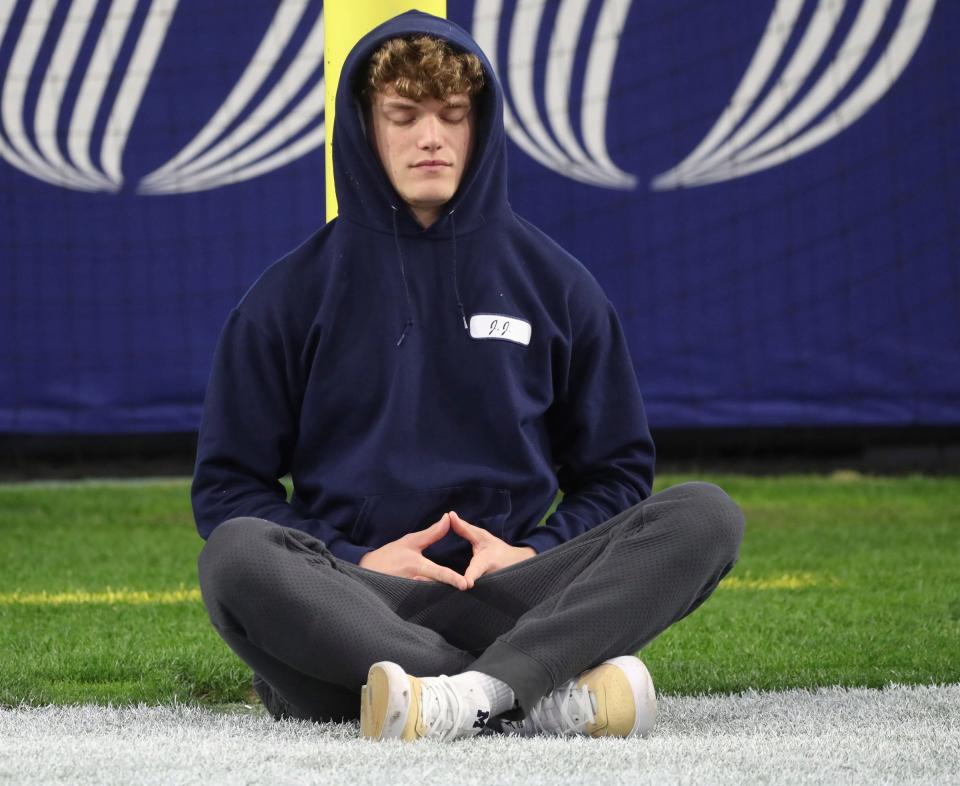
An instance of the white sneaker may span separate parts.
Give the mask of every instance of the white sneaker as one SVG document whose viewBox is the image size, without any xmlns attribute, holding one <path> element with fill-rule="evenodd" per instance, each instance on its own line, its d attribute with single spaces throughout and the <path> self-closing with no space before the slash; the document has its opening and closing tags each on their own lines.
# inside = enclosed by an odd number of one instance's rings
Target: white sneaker
<svg viewBox="0 0 960 786">
<path fill-rule="evenodd" d="M 369 670 L 367 682 L 361 689 L 361 712 L 360 723 L 362 736 L 369 739 L 399 739 L 407 741 L 429 738 L 445 741 L 477 735 L 484 729 L 490 714 L 490 704 L 481 687 L 461 689 L 445 675 L 420 678 L 408 675 L 395 663 L 384 661 L 373 664 Z"/>
<path fill-rule="evenodd" d="M 530 736 L 538 734 L 629 737 L 646 736 L 654 725 L 657 713 L 657 700 L 651 676 L 642 661 L 633 656 L 620 656 L 608 660 L 551 691 L 536 704 L 527 717 L 519 721 L 499 720 L 503 733 Z"/>
</svg>

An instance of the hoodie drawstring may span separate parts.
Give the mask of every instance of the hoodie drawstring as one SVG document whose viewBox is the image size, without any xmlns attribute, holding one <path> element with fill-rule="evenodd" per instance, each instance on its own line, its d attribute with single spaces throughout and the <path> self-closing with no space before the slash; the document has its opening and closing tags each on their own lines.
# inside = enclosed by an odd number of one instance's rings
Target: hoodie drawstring
<svg viewBox="0 0 960 786">
<path fill-rule="evenodd" d="M 465 329 L 469 331 L 469 328 L 459 290 L 457 278 L 457 246 L 454 213 L 454 209 L 451 209 L 448 214 L 451 222 L 452 254 L 453 280 L 458 309 Z"/>
<path fill-rule="evenodd" d="M 403 342 L 410 328 L 413 324 L 412 315 L 412 309 L 407 281 L 405 276 L 404 261 L 400 244 L 398 231 L 397 216 L 398 208 L 391 203 L 392 213 L 394 238 L 404 290 L 407 314 L 405 323 L 401 334 L 397 342 L 396 346 L 400 346 Z"/>
<path fill-rule="evenodd" d="M 403 329 L 396 345 L 401 346 L 409 330 L 413 325 L 411 301 L 405 271 L 404 260 L 400 243 L 397 219 L 398 207 L 391 204 L 393 231 L 396 249 L 404 291 L 407 314 Z M 448 214 L 451 224 L 452 260 L 453 282 L 459 312 L 465 330 L 469 330 L 469 325 L 465 313 L 459 289 L 457 275 L 457 243 L 454 214 L 454 210 L 450 210 Z"/>
</svg>

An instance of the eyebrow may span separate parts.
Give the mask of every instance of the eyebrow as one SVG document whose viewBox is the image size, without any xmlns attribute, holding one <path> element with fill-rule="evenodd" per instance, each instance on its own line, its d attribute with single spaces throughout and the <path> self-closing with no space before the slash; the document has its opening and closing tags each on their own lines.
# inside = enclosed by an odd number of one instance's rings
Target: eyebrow
<svg viewBox="0 0 960 786">
<path fill-rule="evenodd" d="M 418 103 L 410 100 L 398 99 L 386 99 L 383 104 L 384 108 L 391 109 L 412 110 L 417 108 Z M 444 101 L 444 107 L 456 109 L 463 108 L 469 109 L 471 106 L 471 101 L 461 99 L 453 101 Z"/>
<path fill-rule="evenodd" d="M 389 99 L 384 102 L 383 106 L 386 108 L 407 109 L 415 109 L 417 105 L 415 102 L 403 100 L 404 99 L 395 99 L 391 100 Z"/>
</svg>

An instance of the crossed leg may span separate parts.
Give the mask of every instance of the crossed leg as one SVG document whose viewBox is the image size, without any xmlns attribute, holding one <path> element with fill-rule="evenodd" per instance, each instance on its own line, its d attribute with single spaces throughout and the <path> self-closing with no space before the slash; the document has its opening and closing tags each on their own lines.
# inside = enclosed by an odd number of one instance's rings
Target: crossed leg
<svg viewBox="0 0 960 786">
<path fill-rule="evenodd" d="M 706 483 L 687 483 L 663 491 L 568 542 L 535 557 L 480 578 L 471 591 L 380 574 L 334 558 L 319 541 L 301 532 L 249 517 L 225 522 L 212 533 L 199 561 L 201 589 L 213 625 L 232 649 L 283 698 L 294 716 L 318 720 L 356 718 L 359 714 L 359 692 L 372 662 L 392 660 L 410 674 L 425 676 L 475 669 L 502 680 L 511 686 L 524 713 L 552 688 L 609 657 L 632 653 L 705 601 L 736 560 L 743 531 L 743 514 L 721 489 Z"/>
</svg>

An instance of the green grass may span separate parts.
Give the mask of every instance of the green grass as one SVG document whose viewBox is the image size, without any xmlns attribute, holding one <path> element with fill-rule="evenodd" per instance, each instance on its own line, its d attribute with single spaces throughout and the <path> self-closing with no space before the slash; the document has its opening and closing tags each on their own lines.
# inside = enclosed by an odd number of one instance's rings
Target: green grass
<svg viewBox="0 0 960 786">
<path fill-rule="evenodd" d="M 644 649 L 644 656 L 662 693 L 683 694 L 829 685 L 882 686 L 890 682 L 931 684 L 960 681 L 960 478 L 866 478 L 795 476 L 778 478 L 714 477 L 744 508 L 748 524 L 740 564 L 706 605 Z M 95 702 L 195 702 L 225 704 L 249 699 L 249 672 L 215 635 L 197 598 L 195 559 L 201 544 L 193 528 L 186 480 L 157 482 L 0 485 L 0 704 Z M 104 597 L 107 590 L 147 591 L 160 600 L 168 593 L 186 589 L 186 598 L 135 603 Z M 658 489 L 689 478 L 661 477 Z M 96 594 L 84 602 L 67 602 L 83 591 Z"/>
</svg>

